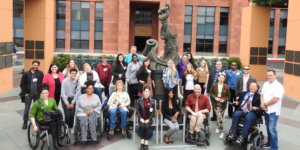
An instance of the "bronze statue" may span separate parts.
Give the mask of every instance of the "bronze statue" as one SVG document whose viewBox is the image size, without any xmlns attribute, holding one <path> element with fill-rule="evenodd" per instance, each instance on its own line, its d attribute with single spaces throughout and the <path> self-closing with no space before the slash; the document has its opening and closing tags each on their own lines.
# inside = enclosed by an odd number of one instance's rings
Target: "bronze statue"
<svg viewBox="0 0 300 150">
<path fill-rule="evenodd" d="M 166 6 L 158 10 L 159 17 L 158 17 L 162 25 L 160 34 L 160 38 L 165 41 L 164 52 L 163 56 L 159 57 L 157 55 L 158 44 L 157 40 L 153 39 L 150 39 L 146 41 L 146 45 L 143 51 L 143 55 L 150 59 L 151 63 L 151 69 L 154 70 L 161 70 L 165 67 L 167 66 L 167 61 L 171 59 L 173 60 L 176 65 L 179 59 L 178 52 L 178 47 L 176 43 L 177 33 L 172 34 L 169 28 L 169 24 L 167 20 L 169 18 L 170 10 L 170 4 L 168 3 L 167 2 Z"/>
</svg>

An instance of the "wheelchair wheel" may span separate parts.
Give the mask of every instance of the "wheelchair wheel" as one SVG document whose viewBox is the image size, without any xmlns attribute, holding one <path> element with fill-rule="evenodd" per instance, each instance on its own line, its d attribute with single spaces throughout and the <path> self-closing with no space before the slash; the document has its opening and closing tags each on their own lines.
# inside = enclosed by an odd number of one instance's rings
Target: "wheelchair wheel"
<svg viewBox="0 0 300 150">
<path fill-rule="evenodd" d="M 229 142 L 226 134 L 225 137 L 224 136 L 223 141 L 224 145 L 227 145 Z"/>
<path fill-rule="evenodd" d="M 59 129 L 58 141 L 61 145 L 65 145 L 70 144 L 70 138 L 68 126 L 66 124 L 62 124 L 59 128 L 58 131 Z"/>
<path fill-rule="evenodd" d="M 250 144 L 247 144 L 247 150 L 254 150 L 254 145 L 252 143 L 248 143 Z"/>
<path fill-rule="evenodd" d="M 204 128 L 205 133 L 208 139 L 210 138 L 211 134 L 210 130 L 208 125 L 207 124 Z"/>
<path fill-rule="evenodd" d="M 40 138 L 40 130 L 36 132 L 34 132 L 33 127 L 34 126 L 30 123 L 28 127 L 28 131 L 27 133 L 28 137 L 28 141 L 31 148 L 35 150 L 39 146 Z"/>
<path fill-rule="evenodd" d="M 262 139 L 263 141 L 262 137 L 263 138 L 261 134 L 258 134 L 258 136 L 257 134 L 253 140 L 254 149 L 257 150 L 260 148 L 261 148 L 262 144 Z"/>
</svg>

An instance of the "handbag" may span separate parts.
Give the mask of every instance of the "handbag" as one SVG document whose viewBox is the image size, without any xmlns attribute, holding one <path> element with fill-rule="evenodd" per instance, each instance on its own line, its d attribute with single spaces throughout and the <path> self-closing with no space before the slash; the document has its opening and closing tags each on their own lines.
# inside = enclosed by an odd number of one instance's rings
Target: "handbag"
<svg viewBox="0 0 300 150">
<path fill-rule="evenodd" d="M 59 109 L 53 110 L 49 112 L 44 109 L 44 106 L 42 102 L 40 101 L 38 101 L 39 105 L 40 105 L 43 112 L 44 117 L 44 121 L 47 122 L 51 122 L 61 120 L 63 119 L 63 117 L 62 113 Z"/>
</svg>

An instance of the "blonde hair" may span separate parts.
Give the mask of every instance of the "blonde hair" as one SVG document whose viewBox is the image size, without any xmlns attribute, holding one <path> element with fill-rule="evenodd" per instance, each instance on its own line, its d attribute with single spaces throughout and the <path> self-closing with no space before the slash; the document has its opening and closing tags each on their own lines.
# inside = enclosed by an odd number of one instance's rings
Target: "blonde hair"
<svg viewBox="0 0 300 150">
<path fill-rule="evenodd" d="M 68 74 L 71 68 L 72 69 L 70 65 L 70 62 L 73 61 L 74 63 L 74 67 L 72 68 L 74 68 L 78 71 L 79 70 L 77 65 L 73 59 L 69 60 L 69 62 L 66 67 L 66 70 Z"/>
<path fill-rule="evenodd" d="M 84 63 L 83 65 L 83 69 L 87 67 L 87 66 L 91 66 L 87 63 Z"/>
<path fill-rule="evenodd" d="M 205 66 L 204 69 L 207 73 L 208 75 L 209 73 L 209 71 L 207 63 L 205 60 L 202 60 L 200 64 L 200 68 L 201 67 L 201 63 L 204 62 L 205 62 Z"/>
<path fill-rule="evenodd" d="M 124 89 L 124 84 L 122 80 L 117 80 L 115 84 L 115 91 L 117 91 L 117 85 L 120 84 L 123 86 L 123 92 L 125 88 Z"/>
<path fill-rule="evenodd" d="M 172 77 L 175 77 L 176 75 L 176 71 L 177 71 L 174 63 L 173 60 L 170 59 L 167 63 L 171 63 L 172 65 L 171 70 L 168 71 L 169 74 L 168 75 Z M 168 69 L 170 69 L 169 67 Z"/>
<path fill-rule="evenodd" d="M 193 67 L 194 66 L 190 63 L 188 63 L 186 67 L 186 68 L 189 66 L 191 67 L 191 71 L 189 73 L 188 70 L 186 69 L 186 72 L 185 70 L 184 75 L 187 75 L 188 73 L 192 74 L 196 80 L 197 76 L 197 73 Z"/>
</svg>

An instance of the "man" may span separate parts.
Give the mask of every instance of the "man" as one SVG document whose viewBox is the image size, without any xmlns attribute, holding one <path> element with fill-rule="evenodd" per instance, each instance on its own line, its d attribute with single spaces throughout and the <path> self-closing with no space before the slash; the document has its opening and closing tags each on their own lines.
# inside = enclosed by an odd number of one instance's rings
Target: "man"
<svg viewBox="0 0 300 150">
<path fill-rule="evenodd" d="M 250 68 L 247 64 L 245 67 L 244 65 L 243 74 L 243 75 L 239 77 L 237 81 L 235 94 L 238 95 L 243 92 L 249 91 L 248 86 L 249 88 L 250 83 L 255 82 L 257 82 L 255 78 L 250 75 Z"/>
<path fill-rule="evenodd" d="M 86 83 L 88 81 L 93 81 L 94 83 L 94 93 L 98 95 L 102 103 L 102 93 L 101 88 L 105 88 L 104 87 L 101 83 L 97 72 L 92 70 L 90 65 L 87 63 L 86 62 L 83 66 L 83 68 L 85 72 L 81 75 L 79 80 L 81 88 L 81 92 L 82 94 L 86 93 L 86 86 L 87 88 Z"/>
<path fill-rule="evenodd" d="M 143 61 L 141 56 L 135 52 L 137 52 L 137 47 L 135 46 L 131 46 L 131 51 L 130 49 L 131 53 L 126 56 L 124 61 L 128 64 L 132 61 L 132 54 L 136 54 L 138 58 L 138 59 L 141 63 Z"/>
<path fill-rule="evenodd" d="M 237 64 L 236 62 L 232 62 L 230 68 L 232 69 L 227 70 L 226 73 L 227 78 L 226 79 L 228 86 L 229 86 L 230 94 L 231 95 L 228 103 L 228 114 L 229 118 L 232 118 L 233 108 L 234 105 L 233 104 L 236 100 L 236 95 L 235 90 L 236 92 L 236 86 L 238 78 L 243 75 L 242 71 L 238 70 L 237 68 Z"/>
<path fill-rule="evenodd" d="M 75 107 L 76 102 L 81 94 L 80 84 L 78 80 L 77 78 L 76 80 L 77 72 L 78 72 L 77 69 L 73 68 L 69 70 L 69 77 L 63 80 L 61 88 L 61 92 L 62 104 L 64 111 L 65 117 L 65 121 L 68 126 L 70 129 L 73 128 L 74 119 L 75 111 L 76 105 Z"/>
<path fill-rule="evenodd" d="M 281 83 L 280 84 L 276 78 L 276 72 L 273 70 L 268 70 L 266 76 L 267 74 L 267 81 L 264 83 L 261 94 L 261 108 L 266 111 L 265 116 L 265 121 L 267 129 L 268 137 L 268 143 L 264 144 L 262 148 L 266 148 L 271 147 L 272 150 L 278 150 L 278 137 L 276 128 L 277 126 L 277 121 L 279 117 L 281 111 L 282 99 L 284 93 L 284 89 Z"/>
<path fill-rule="evenodd" d="M 190 118 L 190 126 L 188 134 L 188 138 L 192 140 L 200 140 L 201 142 L 200 138 L 204 137 L 204 133 L 199 131 L 204 128 L 203 124 L 203 120 L 204 120 L 206 116 L 205 114 L 209 113 L 211 108 L 210 103 L 207 96 L 203 94 L 201 94 L 201 86 L 198 84 L 197 83 L 194 87 L 194 93 L 189 95 L 187 98 L 185 105 L 185 107 L 188 113 L 189 113 L 188 117 Z"/>
<path fill-rule="evenodd" d="M 224 70 L 222 68 L 222 63 L 220 60 L 216 61 L 215 68 L 215 69 L 210 72 L 207 86 L 207 91 L 208 95 L 209 95 L 212 84 L 218 81 L 219 73 L 220 72 L 224 72 Z M 212 116 L 211 121 L 216 121 L 216 114 L 214 110 L 213 111 L 213 118 Z"/>
<path fill-rule="evenodd" d="M 22 129 L 27 129 L 27 125 L 29 112 L 32 100 L 36 101 L 37 100 L 40 98 L 41 87 L 44 75 L 43 72 L 38 70 L 40 63 L 39 61 L 34 60 L 32 63 L 32 68 L 28 71 L 23 74 L 21 80 L 20 86 L 22 95 L 25 95 L 25 102 L 24 100 L 25 106 L 23 120 L 23 125 Z"/>
<path fill-rule="evenodd" d="M 111 64 L 110 66 L 107 62 L 106 56 L 104 54 L 102 57 L 102 63 L 97 65 L 97 67 L 96 71 L 98 74 L 102 85 L 104 86 L 105 90 L 105 96 L 108 96 L 109 94 L 109 85 L 111 82 L 111 80 L 112 76 L 110 72 L 111 72 Z"/>
</svg>

